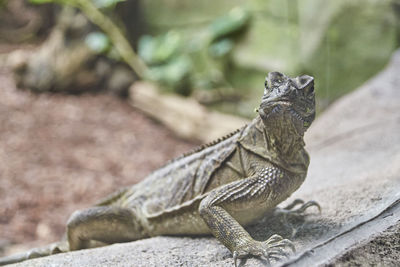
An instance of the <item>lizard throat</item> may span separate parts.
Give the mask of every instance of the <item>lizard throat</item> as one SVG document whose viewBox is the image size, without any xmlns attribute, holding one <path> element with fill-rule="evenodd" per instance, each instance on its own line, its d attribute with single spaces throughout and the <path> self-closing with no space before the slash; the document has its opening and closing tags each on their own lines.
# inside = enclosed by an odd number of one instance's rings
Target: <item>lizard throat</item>
<svg viewBox="0 0 400 267">
<path fill-rule="evenodd" d="M 303 134 L 299 134 L 291 118 L 282 119 L 282 117 L 277 117 L 269 120 L 266 124 L 262 119 L 260 120 L 263 128 L 264 133 L 264 137 L 268 150 L 279 156 L 279 158 L 284 158 L 290 160 L 297 157 L 297 152 L 304 148 Z"/>
</svg>

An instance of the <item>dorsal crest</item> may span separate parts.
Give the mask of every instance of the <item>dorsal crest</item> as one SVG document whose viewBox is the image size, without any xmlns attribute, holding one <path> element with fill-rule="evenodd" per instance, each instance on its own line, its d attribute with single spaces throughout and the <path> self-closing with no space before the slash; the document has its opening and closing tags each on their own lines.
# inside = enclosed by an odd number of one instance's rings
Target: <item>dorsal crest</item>
<svg viewBox="0 0 400 267">
<path fill-rule="evenodd" d="M 229 138 L 238 133 L 243 129 L 247 126 L 246 125 L 233 131 L 217 139 L 205 144 L 200 145 L 189 151 L 184 153 L 177 157 L 167 162 L 166 165 L 191 155 L 201 151 L 207 148 L 217 144 Z"/>
</svg>

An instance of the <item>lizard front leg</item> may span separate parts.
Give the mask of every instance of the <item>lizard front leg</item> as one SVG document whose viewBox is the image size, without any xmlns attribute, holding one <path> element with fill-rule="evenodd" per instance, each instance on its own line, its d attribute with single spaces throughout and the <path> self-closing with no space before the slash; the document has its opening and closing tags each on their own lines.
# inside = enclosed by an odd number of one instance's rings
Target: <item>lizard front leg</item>
<svg viewBox="0 0 400 267">
<path fill-rule="evenodd" d="M 260 168 L 254 175 L 239 181 L 228 184 L 220 188 L 213 190 L 200 204 L 199 209 L 199 213 L 210 229 L 213 235 L 221 242 L 232 252 L 236 267 L 237 258 L 242 258 L 248 256 L 264 256 L 269 261 L 270 258 L 278 259 L 282 256 L 288 256 L 284 249 L 288 247 L 295 249 L 290 240 L 284 239 L 277 235 L 271 236 L 268 240 L 263 242 L 254 240 L 249 234 L 231 215 L 228 211 L 234 212 L 246 209 L 250 210 L 259 205 L 268 205 L 268 202 L 279 202 L 283 200 L 277 199 L 287 193 L 280 191 L 285 189 L 280 185 L 284 185 L 287 178 L 284 173 L 277 168 L 273 167 L 266 168 Z"/>
</svg>

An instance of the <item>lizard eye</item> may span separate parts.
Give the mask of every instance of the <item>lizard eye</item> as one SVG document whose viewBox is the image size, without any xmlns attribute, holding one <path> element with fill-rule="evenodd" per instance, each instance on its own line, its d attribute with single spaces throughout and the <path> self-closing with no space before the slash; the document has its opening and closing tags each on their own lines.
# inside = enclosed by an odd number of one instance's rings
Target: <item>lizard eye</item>
<svg viewBox="0 0 400 267">
<path fill-rule="evenodd" d="M 269 86 L 268 82 L 269 81 L 265 80 L 264 85 L 264 95 L 266 95 L 270 93 L 271 89 Z"/>
</svg>

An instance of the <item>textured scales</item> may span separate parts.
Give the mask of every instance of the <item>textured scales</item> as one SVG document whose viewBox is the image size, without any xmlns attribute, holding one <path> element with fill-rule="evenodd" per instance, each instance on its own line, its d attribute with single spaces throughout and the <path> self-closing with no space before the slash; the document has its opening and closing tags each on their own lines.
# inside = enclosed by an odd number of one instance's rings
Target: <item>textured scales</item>
<svg viewBox="0 0 400 267">
<path fill-rule="evenodd" d="M 242 128 L 214 142 L 200 147 L 169 162 L 164 166 L 152 173 L 140 183 L 114 193 L 93 207 L 73 214 L 67 224 L 67 240 L 54 244 L 42 249 L 35 249 L 24 254 L 0 260 L 0 265 L 55 253 L 87 248 L 118 242 L 125 242 L 163 234 L 175 235 L 202 234 L 211 233 L 232 252 L 236 265 L 236 259 L 247 256 L 264 256 L 268 259 L 283 256 L 282 248 L 291 247 L 291 242 L 275 235 L 263 242 L 253 240 L 242 226 L 253 222 L 291 195 L 302 183 L 305 179 L 310 158 L 304 149 L 303 135 L 315 117 L 314 89 L 313 78 L 307 75 L 291 78 L 275 71 L 267 76 L 263 97 L 258 111 L 259 115 L 250 123 Z"/>
</svg>

